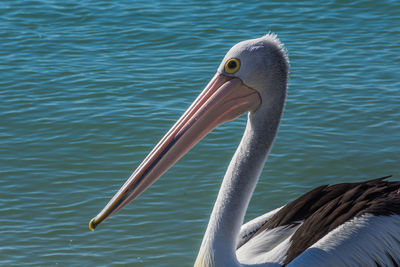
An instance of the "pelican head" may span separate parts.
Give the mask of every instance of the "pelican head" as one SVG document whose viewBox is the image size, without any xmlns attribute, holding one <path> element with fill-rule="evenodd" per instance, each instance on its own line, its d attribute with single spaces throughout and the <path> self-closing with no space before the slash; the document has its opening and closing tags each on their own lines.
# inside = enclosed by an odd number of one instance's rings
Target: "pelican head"
<svg viewBox="0 0 400 267">
<path fill-rule="evenodd" d="M 189 108 L 161 140 L 138 167 L 130 177 L 99 214 L 90 221 L 89 226 L 91 230 L 107 218 L 118 211 L 138 196 L 153 183 L 177 161 L 209 132 L 222 123 L 235 119 L 246 112 L 250 112 L 249 119 L 259 121 L 265 120 L 265 116 L 273 110 L 279 110 L 276 120 L 279 120 L 286 92 L 288 65 L 287 57 L 283 47 L 275 35 L 269 34 L 260 38 L 241 42 L 232 47 L 221 62 L 216 74 Z M 280 106 L 273 106 L 279 102 Z"/>
<path fill-rule="evenodd" d="M 282 84 L 286 84 L 288 69 L 288 58 L 285 49 L 274 34 L 268 34 L 268 35 L 255 39 L 243 41 L 233 46 L 224 57 L 218 69 L 218 73 L 231 77 L 239 78 L 245 85 L 255 90 L 260 94 L 261 98 L 273 96 L 280 93 L 267 89 L 277 89 L 270 84 L 272 83 L 276 84 L 275 80 L 280 79 Z M 236 59 L 240 62 L 240 66 L 236 72 L 231 73 L 230 69 L 226 67 L 232 59 Z M 286 88 L 279 88 L 280 90 L 285 92 Z"/>
</svg>

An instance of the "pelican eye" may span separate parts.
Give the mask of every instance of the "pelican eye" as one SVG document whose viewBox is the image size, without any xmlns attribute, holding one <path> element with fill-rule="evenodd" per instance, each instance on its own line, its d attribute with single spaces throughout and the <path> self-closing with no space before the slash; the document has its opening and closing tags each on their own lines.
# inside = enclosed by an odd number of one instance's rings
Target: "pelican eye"
<svg viewBox="0 0 400 267">
<path fill-rule="evenodd" d="M 240 67 L 240 60 L 235 58 L 232 58 L 227 61 L 225 65 L 225 72 L 232 74 L 238 71 Z"/>
</svg>

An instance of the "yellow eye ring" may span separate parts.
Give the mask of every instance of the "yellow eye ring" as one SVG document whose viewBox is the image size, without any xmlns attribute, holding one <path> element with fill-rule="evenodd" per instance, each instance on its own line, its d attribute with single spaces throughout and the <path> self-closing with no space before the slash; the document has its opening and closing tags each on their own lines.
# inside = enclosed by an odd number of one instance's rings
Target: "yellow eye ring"
<svg viewBox="0 0 400 267">
<path fill-rule="evenodd" d="M 240 60 L 235 58 L 231 58 L 233 59 L 229 59 L 225 64 L 225 72 L 232 74 L 238 71 L 240 67 Z"/>
</svg>

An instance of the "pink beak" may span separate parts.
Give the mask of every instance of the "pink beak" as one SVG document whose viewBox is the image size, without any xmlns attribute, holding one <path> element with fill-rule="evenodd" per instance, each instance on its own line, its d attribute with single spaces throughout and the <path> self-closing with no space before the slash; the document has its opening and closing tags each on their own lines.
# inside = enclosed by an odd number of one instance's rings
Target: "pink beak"
<svg viewBox="0 0 400 267">
<path fill-rule="evenodd" d="M 150 186 L 207 134 L 220 124 L 234 119 L 246 112 L 255 110 L 262 101 L 257 91 L 244 85 L 240 78 L 228 77 L 217 73 L 202 92 L 188 109 L 148 155 L 133 173 L 130 177 L 99 214 L 90 221 L 89 227 L 92 231 L 99 224 L 110 216 L 117 212 L 131 201 L 137 197 Z"/>
</svg>

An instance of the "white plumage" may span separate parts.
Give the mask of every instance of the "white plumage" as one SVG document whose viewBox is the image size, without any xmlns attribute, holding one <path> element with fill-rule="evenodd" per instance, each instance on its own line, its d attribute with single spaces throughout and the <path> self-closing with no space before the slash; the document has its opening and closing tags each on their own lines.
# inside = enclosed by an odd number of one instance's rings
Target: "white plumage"
<svg viewBox="0 0 400 267">
<path fill-rule="evenodd" d="M 400 265 L 400 244 L 398 239 L 400 236 L 400 215 L 384 216 L 375 216 L 371 214 L 364 214 L 349 221 L 338 227 L 329 233 L 305 251 L 287 266 L 375 266 L 391 266 Z"/>
</svg>

